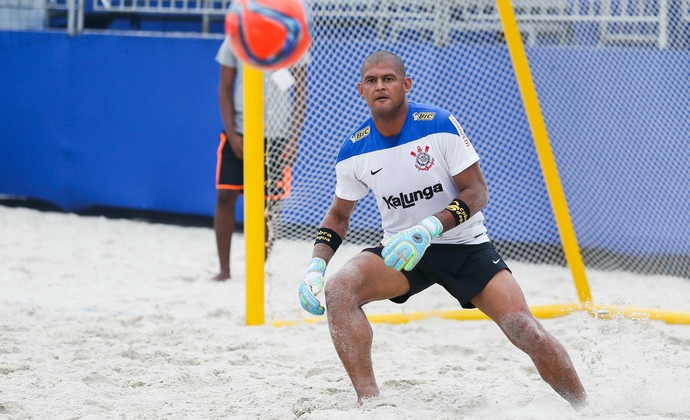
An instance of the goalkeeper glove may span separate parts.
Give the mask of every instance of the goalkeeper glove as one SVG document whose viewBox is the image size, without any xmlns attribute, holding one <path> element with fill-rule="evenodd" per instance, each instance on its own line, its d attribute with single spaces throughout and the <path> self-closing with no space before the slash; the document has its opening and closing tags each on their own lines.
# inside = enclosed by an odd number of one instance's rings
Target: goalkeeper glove
<svg viewBox="0 0 690 420">
<path fill-rule="evenodd" d="M 299 297 L 302 308 L 314 315 L 324 315 L 325 309 L 316 297 L 324 288 L 324 277 L 326 269 L 326 262 L 320 258 L 312 258 L 305 276 L 299 287 Z"/>
<path fill-rule="evenodd" d="M 440 221 L 435 216 L 429 216 L 423 220 L 417 225 L 409 229 L 400 232 L 392 236 L 386 243 L 382 251 L 382 255 L 385 264 L 398 271 L 404 269 L 408 271 L 412 270 L 420 260 L 428 247 L 432 238 L 436 237 L 442 233 L 443 227 Z"/>
</svg>

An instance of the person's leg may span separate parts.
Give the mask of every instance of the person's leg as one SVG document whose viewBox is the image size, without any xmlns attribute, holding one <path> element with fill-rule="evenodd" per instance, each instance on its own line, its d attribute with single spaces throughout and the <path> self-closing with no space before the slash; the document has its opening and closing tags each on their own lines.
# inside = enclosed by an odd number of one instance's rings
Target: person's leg
<svg viewBox="0 0 690 420">
<path fill-rule="evenodd" d="M 235 204 L 241 192 L 240 190 L 219 189 L 217 192 L 217 197 L 214 215 L 214 226 L 220 270 L 218 274 L 214 276 L 213 280 L 220 281 L 229 280 L 231 276 L 230 267 L 230 261 L 231 241 L 235 226 Z"/>
<path fill-rule="evenodd" d="M 409 283 L 404 275 L 385 266 L 383 261 L 379 256 L 369 252 L 362 252 L 351 260 L 326 282 L 325 291 L 328 322 L 331 335 L 335 348 L 354 387 L 359 401 L 379 395 L 379 390 L 375 378 L 371 357 L 373 334 L 371 326 L 362 308 L 364 304 L 374 301 L 388 299 L 408 293 Z"/>
<path fill-rule="evenodd" d="M 496 274 L 483 290 L 471 301 L 476 307 L 496 322 L 512 343 L 527 354 L 531 358 L 542 378 L 559 394 L 575 408 L 580 408 L 586 405 L 587 395 L 569 356 L 565 349 L 558 340 L 545 330 L 541 324 L 533 315 L 528 307 L 521 289 L 510 272 L 505 269 Z"/>
</svg>

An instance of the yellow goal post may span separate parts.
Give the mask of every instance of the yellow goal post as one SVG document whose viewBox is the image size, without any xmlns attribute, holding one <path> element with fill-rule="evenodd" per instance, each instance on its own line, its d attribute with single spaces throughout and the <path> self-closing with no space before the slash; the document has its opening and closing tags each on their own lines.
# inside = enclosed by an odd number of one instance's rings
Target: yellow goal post
<svg viewBox="0 0 690 420">
<path fill-rule="evenodd" d="M 273 209 L 270 230 L 275 241 L 269 259 L 265 262 L 263 189 L 265 156 L 271 156 L 272 143 L 263 151 L 263 105 L 275 100 L 263 94 L 260 73 L 247 68 L 246 95 L 245 164 L 245 235 L 247 242 L 247 324 L 264 324 L 266 307 L 272 326 L 323 321 L 301 311 L 295 294 L 317 226 L 330 202 L 334 184 L 334 158 L 347 133 L 367 114 L 355 91 L 360 61 L 375 49 L 388 49 L 401 55 L 414 82 L 410 100 L 437 104 L 455 113 L 480 154 L 492 197 L 485 211 L 490 234 L 501 254 L 512 263 L 568 269 L 574 298 L 530 306 L 537 317 L 547 318 L 583 311 L 600 318 L 619 316 L 690 324 L 690 309 L 674 302 L 672 289 L 665 298 L 636 299 L 608 290 L 601 272 L 648 276 L 650 285 L 661 277 L 681 282 L 690 279 L 690 217 L 685 210 L 690 199 L 690 155 L 682 140 L 687 134 L 679 105 L 690 99 L 681 87 L 689 42 L 683 34 L 688 21 L 666 2 L 502 0 L 402 0 L 378 2 L 363 1 L 309 0 L 313 27 L 305 121 L 293 170 L 291 194 Z M 378 241 L 380 222 L 371 196 L 359 203 L 343 246 L 353 252 Z M 431 317 L 454 319 L 485 319 L 478 310 L 459 310 L 450 306 L 367 314 L 372 322 L 404 322 Z M 643 218 L 627 204 L 647 204 L 656 217 Z M 516 204 L 530 214 L 529 220 L 515 221 Z M 304 250 L 298 258 L 281 250 Z"/>
</svg>

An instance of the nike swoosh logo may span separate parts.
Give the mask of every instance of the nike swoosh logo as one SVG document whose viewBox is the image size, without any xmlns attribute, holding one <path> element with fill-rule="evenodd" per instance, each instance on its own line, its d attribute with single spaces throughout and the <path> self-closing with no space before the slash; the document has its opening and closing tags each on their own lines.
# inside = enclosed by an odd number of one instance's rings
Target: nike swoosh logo
<svg viewBox="0 0 690 420">
<path fill-rule="evenodd" d="M 371 175 L 375 175 L 383 169 L 384 168 L 381 168 L 375 171 L 370 171 Z"/>
<path fill-rule="evenodd" d="M 493 264 L 497 264 L 500 260 L 500 258 L 494 261 L 492 259 Z"/>
</svg>

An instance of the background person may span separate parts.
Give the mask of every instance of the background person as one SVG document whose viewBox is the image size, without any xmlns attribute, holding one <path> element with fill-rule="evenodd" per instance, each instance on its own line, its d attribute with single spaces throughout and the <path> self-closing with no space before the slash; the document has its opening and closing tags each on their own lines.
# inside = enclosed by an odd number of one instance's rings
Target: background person
<svg viewBox="0 0 690 420">
<path fill-rule="evenodd" d="M 219 263 L 219 272 L 214 276 L 214 280 L 224 281 L 231 277 L 230 263 L 231 243 L 236 221 L 235 207 L 237 200 L 243 189 L 243 126 L 244 116 L 243 93 L 243 63 L 234 55 L 227 37 L 217 51 L 216 60 L 220 65 L 220 77 L 218 94 L 220 111 L 223 127 L 220 137 L 216 175 L 217 198 L 214 213 L 214 225 Z M 266 154 L 266 194 L 268 209 L 289 193 L 291 171 L 291 167 L 296 157 L 298 143 L 306 112 L 307 78 L 308 52 L 291 68 L 270 72 L 264 72 L 264 127 Z M 266 232 L 268 243 L 270 224 L 267 219 Z"/>
</svg>

